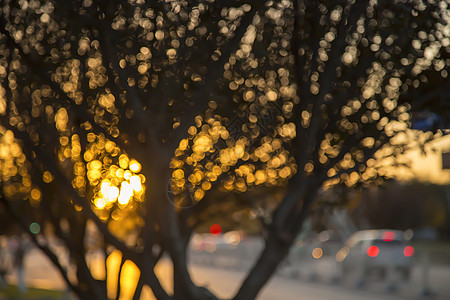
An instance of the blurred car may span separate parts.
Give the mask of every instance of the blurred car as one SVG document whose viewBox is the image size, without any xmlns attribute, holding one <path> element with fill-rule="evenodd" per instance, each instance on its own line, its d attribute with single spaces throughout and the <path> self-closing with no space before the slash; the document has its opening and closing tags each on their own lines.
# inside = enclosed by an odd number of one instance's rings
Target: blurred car
<svg viewBox="0 0 450 300">
<path fill-rule="evenodd" d="M 400 273 L 402 278 L 406 280 L 410 277 L 413 256 L 415 250 L 408 242 L 403 231 L 384 229 L 386 230 L 366 230 L 358 231 L 351 235 L 340 250 L 336 253 L 336 259 L 341 265 L 344 276 L 352 272 L 362 272 L 362 276 L 377 275 L 384 278 L 390 272 Z"/>
<path fill-rule="evenodd" d="M 211 253 L 222 251 L 232 250 L 236 248 L 240 243 L 243 236 L 242 232 L 235 231 L 231 231 L 224 234 L 194 234 L 191 240 L 190 246 L 193 251 L 198 252 L 203 252 L 203 251 Z"/>
<path fill-rule="evenodd" d="M 244 238 L 243 232 L 237 231 L 229 231 L 231 232 L 213 234 L 205 233 L 197 233 L 193 235 L 190 244 L 189 258 L 194 262 L 218 266 L 229 267 L 235 266 L 240 264 L 239 260 L 244 256 L 245 247 L 242 247 L 242 242 Z"/>
<path fill-rule="evenodd" d="M 291 256 L 295 255 L 301 258 L 302 260 L 307 259 L 312 259 L 316 260 L 325 258 L 329 257 L 333 257 L 333 260 L 337 252 L 342 246 L 343 242 L 339 234 L 331 230 L 326 230 L 319 233 L 315 233 L 311 234 L 305 238 L 297 240 L 293 246 L 291 250 Z"/>
</svg>

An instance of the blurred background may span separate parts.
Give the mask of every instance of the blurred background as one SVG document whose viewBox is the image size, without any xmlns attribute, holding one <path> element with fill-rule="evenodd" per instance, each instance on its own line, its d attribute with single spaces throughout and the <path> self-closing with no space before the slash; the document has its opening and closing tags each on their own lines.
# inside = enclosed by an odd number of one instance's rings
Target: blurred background
<svg viewBox="0 0 450 300">
<path fill-rule="evenodd" d="M 259 299 L 298 299 L 298 293 L 305 299 L 448 299 L 450 295 L 448 281 L 450 274 L 450 168 L 445 163 L 445 157 L 450 149 L 450 138 L 446 136 L 430 144 L 426 154 L 413 151 L 404 155 L 404 160 L 415 160 L 410 169 L 389 168 L 389 178 L 383 185 L 364 188 L 337 188 L 321 192 L 318 203 L 287 257 L 280 266 L 275 276 L 263 291 Z M 251 212 L 248 218 L 238 215 L 230 218 L 216 218 L 206 223 L 192 236 L 188 249 L 189 267 L 196 283 L 207 286 L 223 298 L 230 297 L 238 287 L 238 283 L 254 263 L 258 252 L 263 250 L 264 239 L 261 235 L 256 212 Z M 7 214 L 3 213 L 1 218 L 3 231 L 0 237 L 0 262 L 2 299 L 70 299 L 74 298 L 52 263 L 31 242 L 19 229 L 11 224 Z M 120 299 L 128 299 L 136 287 L 140 271 L 132 262 L 123 264 L 120 251 L 115 250 L 107 257 L 95 247 L 97 234 L 93 226 L 89 237 L 92 249 L 86 258 L 94 276 L 116 278 L 108 281 L 108 289 L 112 298 L 117 295 L 117 280 L 122 281 Z M 172 290 L 170 260 L 162 258 L 156 269 L 166 287 Z M 55 245 L 60 255 L 69 259 L 63 246 Z M 143 299 L 154 299 L 153 294 L 148 290 L 143 290 Z M 37 222 L 30 225 L 30 231 L 40 232 L 40 227 Z"/>
<path fill-rule="evenodd" d="M 448 81 L 450 62 L 450 13 L 448 1 L 418 0 L 373 1 L 271 0 L 265 1 L 225 0 L 109 0 L 52 1 L 48 0 L 0 0 L 0 299 L 194 300 L 401 299 L 450 299 L 450 86 Z"/>
</svg>

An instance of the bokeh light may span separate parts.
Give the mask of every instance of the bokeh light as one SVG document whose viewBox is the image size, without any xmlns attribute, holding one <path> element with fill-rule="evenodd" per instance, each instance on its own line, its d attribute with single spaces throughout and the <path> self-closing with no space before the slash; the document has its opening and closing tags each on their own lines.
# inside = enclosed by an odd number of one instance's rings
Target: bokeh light
<svg viewBox="0 0 450 300">
<path fill-rule="evenodd" d="M 314 248 L 312 251 L 312 254 L 313 258 L 318 259 L 322 257 L 323 256 L 323 252 L 322 248 L 316 247 L 318 248 Z"/>
<path fill-rule="evenodd" d="M 210 230 L 211 234 L 216 235 L 220 234 L 222 231 L 222 229 L 220 225 L 218 224 L 213 224 L 212 226 L 211 224 Z"/>
<path fill-rule="evenodd" d="M 34 222 L 32 224 L 31 222 L 30 228 L 30 232 L 34 234 L 36 234 L 40 233 L 41 228 L 39 224 L 40 223 Z"/>
</svg>

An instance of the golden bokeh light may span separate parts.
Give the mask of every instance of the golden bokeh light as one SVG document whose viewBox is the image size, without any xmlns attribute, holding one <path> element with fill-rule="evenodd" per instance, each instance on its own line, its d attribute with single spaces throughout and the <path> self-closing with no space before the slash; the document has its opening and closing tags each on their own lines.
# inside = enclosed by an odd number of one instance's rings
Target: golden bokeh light
<svg viewBox="0 0 450 300">
<path fill-rule="evenodd" d="M 128 167 L 129 162 L 129 158 L 124 154 L 122 154 L 121 156 L 120 154 L 119 161 L 119 166 L 123 169 L 127 169 Z"/>
<path fill-rule="evenodd" d="M 131 185 L 126 181 L 124 181 L 121 183 L 120 194 L 118 200 L 119 203 L 123 205 L 129 204 L 128 203 L 133 195 L 133 189 Z"/>
<path fill-rule="evenodd" d="M 196 126 L 191 126 L 188 131 L 190 137 L 180 141 L 174 157 L 171 162 L 172 174 L 171 188 L 175 195 L 190 192 L 194 201 L 199 201 L 205 197 L 207 190 L 211 189 L 213 182 L 220 181 L 220 186 L 226 190 L 235 190 L 241 192 L 247 191 L 249 187 L 260 185 L 277 185 L 295 174 L 296 167 L 292 158 L 283 147 L 283 140 L 288 140 L 295 137 L 295 125 L 291 123 L 285 124 L 277 132 L 280 138 L 263 137 L 260 145 L 256 147 L 252 145 L 253 141 L 247 137 L 243 136 L 233 140 L 228 131 L 221 121 L 213 118 L 207 119 L 196 117 Z M 267 90 L 265 98 L 275 101 L 279 95 L 273 90 Z M 255 95 L 253 90 L 247 90 L 243 95 L 245 101 L 250 101 Z M 254 122 L 258 122 L 258 118 L 254 116 Z M 246 164 L 242 164 L 249 160 L 253 161 Z M 237 163 L 242 165 L 236 168 Z"/>
<path fill-rule="evenodd" d="M 139 192 L 142 190 L 142 186 L 141 179 L 139 176 L 135 175 L 130 178 L 130 184 L 134 191 Z"/>
<path fill-rule="evenodd" d="M 135 160 L 131 160 L 129 166 L 130 170 L 135 173 L 139 172 L 141 170 L 141 166 L 140 163 Z"/>
<path fill-rule="evenodd" d="M 113 202 L 117 200 L 118 197 L 120 192 L 118 188 L 115 186 L 111 185 L 107 188 L 106 193 L 105 195 L 104 193 L 105 200 L 109 202 Z"/>
<path fill-rule="evenodd" d="M 323 255 L 323 250 L 320 248 L 315 248 L 312 250 L 312 254 L 313 258 L 318 259 L 322 257 Z"/>
<path fill-rule="evenodd" d="M 1 36 L 7 43 L 0 44 L 0 118 L 0 179 L 2 195 L 21 204 L 26 200 L 52 227 L 57 237 L 70 246 L 65 237 L 85 219 L 94 220 L 101 238 L 102 255 L 109 256 L 105 270 L 116 282 L 106 282 L 108 291 L 119 282 L 123 289 L 120 295 L 109 294 L 103 298 L 132 299 L 124 290 L 135 290 L 139 275 L 136 265 L 125 259 L 140 260 L 142 250 L 149 250 L 150 257 L 166 233 L 165 214 L 179 222 L 174 234 L 197 231 L 204 219 L 221 216 L 246 227 L 247 216 L 255 222 L 300 225 L 304 213 L 317 208 L 310 202 L 325 189 L 341 183 L 346 188 L 359 188 L 360 183 L 374 181 L 389 174 L 389 168 L 381 168 L 377 161 L 400 154 L 391 148 L 374 160 L 369 159 L 384 143 L 403 148 L 410 136 L 398 134 L 412 124 L 414 116 L 411 95 L 419 97 L 428 82 L 436 82 L 448 76 L 448 33 L 444 28 L 448 22 L 432 23 L 441 15 L 428 9 L 432 1 L 409 3 L 406 10 L 391 11 L 392 5 L 379 5 L 373 0 L 360 9 L 356 1 L 330 4 L 325 1 L 309 4 L 286 1 L 271 1 L 261 4 L 233 1 L 224 6 L 213 0 L 191 5 L 188 1 L 161 1 L 163 5 L 134 0 L 103 6 L 91 0 L 85 0 L 70 7 L 70 11 L 79 13 L 83 21 L 77 25 L 64 15 L 66 10 L 45 1 L 5 1 Z M 67 277 L 76 279 L 82 292 L 96 283 L 70 271 Z M 236 246 L 242 237 L 237 232 L 223 233 L 227 243 Z M 165 200 L 173 196 L 174 203 L 203 204 L 191 209 L 174 208 Z M 57 220 L 66 217 L 71 227 L 60 234 Z M 178 240 L 163 240 L 162 255 Z M 141 284 L 155 287 L 147 271 Z M 316 259 L 323 257 L 323 249 L 315 248 L 311 254 Z M 213 243 L 205 249 L 211 253 L 218 250 Z M 396 165 L 394 158 L 388 158 L 385 165 Z M 419 109 L 429 107 L 425 96 Z M 72 205 L 80 217 L 72 218 Z M 178 298 L 178 288 L 168 292 Z M 432 101 L 441 94 L 432 92 Z M 113 248 L 125 250 L 123 256 Z M 109 230 L 116 240 L 105 233 Z"/>
<path fill-rule="evenodd" d="M 90 143 L 83 155 L 79 155 L 80 161 L 75 163 L 75 173 L 77 180 L 81 180 L 85 174 L 90 186 L 94 188 L 94 196 L 92 200 L 93 208 L 95 208 L 101 218 L 105 218 L 108 215 L 100 214 L 102 210 L 110 211 L 112 220 L 123 222 L 133 217 L 133 211 L 137 207 L 128 205 L 133 201 L 140 202 L 144 200 L 145 192 L 145 177 L 139 173 L 142 168 L 141 164 L 135 159 L 129 157 L 119 149 L 115 143 L 106 139 L 100 135 L 88 134 L 88 139 Z M 118 210 L 127 210 L 122 213 L 118 213 Z M 81 182 L 76 185 L 82 187 Z M 73 146 L 68 143 L 67 147 Z"/>
<path fill-rule="evenodd" d="M 54 180 L 53 176 L 49 171 L 45 171 L 43 174 L 43 177 L 42 178 L 45 183 L 49 183 L 53 181 Z"/>
<path fill-rule="evenodd" d="M 96 198 L 94 201 L 94 203 L 97 209 L 101 209 L 105 208 L 106 204 L 106 203 L 105 199 L 101 198 Z"/>
</svg>

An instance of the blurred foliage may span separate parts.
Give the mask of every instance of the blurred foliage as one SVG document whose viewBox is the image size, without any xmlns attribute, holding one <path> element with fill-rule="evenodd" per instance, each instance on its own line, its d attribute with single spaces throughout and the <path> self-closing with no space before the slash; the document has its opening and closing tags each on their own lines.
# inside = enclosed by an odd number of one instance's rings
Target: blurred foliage
<svg viewBox="0 0 450 300">
<path fill-rule="evenodd" d="M 29 169 L 38 167 L 43 183 L 51 184 L 55 175 L 47 165 L 30 165 L 33 156 L 40 156 L 34 147 L 58 156 L 56 163 L 64 168 L 74 187 L 80 195 L 92 194 L 93 207 L 104 217 L 120 218 L 116 207 L 135 209 L 143 199 L 145 176 L 139 175 L 140 163 L 134 160 L 136 171 L 128 170 L 128 149 L 151 139 L 164 145 L 177 145 L 170 163 L 172 170 L 170 188 L 174 196 L 188 193 L 194 202 L 200 201 L 219 178 L 223 190 L 244 192 L 259 185 L 280 186 L 300 169 L 307 174 L 316 174 L 323 170 L 333 179 L 328 185 L 343 181 L 349 186 L 378 177 L 370 151 L 408 127 L 410 103 L 400 97 L 418 89 L 435 77 L 447 79 L 448 25 L 434 21 L 449 18 L 443 2 L 439 4 L 440 11 L 419 2 L 406 4 L 383 2 L 347 7 L 322 3 L 317 6 L 318 25 L 313 28 L 303 18 L 295 24 L 291 2 L 269 3 L 264 15 L 254 15 L 237 48 L 226 57 L 219 50 L 238 33 L 232 31 L 251 8 L 248 4 L 232 8 L 217 9 L 219 2 L 207 2 L 194 5 L 182 1 L 147 5 L 139 2 L 95 3 L 89 1 L 61 7 L 51 2 L 27 1 L 3 3 L 2 84 L 2 113 L 7 124 L 2 128 L 2 158 L 3 191 L 7 197 L 28 198 L 32 206 L 38 206 L 42 196 L 39 182 L 33 182 Z M 198 114 L 191 126 L 181 126 L 181 119 L 192 106 Z M 27 135 L 27 153 L 23 152 L 14 134 L 15 129 Z M 196 98 L 206 88 L 208 99 L 206 108 L 196 104 Z M 187 138 L 170 140 L 179 127 L 188 131 Z M 408 141 L 397 134 L 395 143 L 402 152 Z M 297 150 L 305 137 L 306 147 L 314 148 L 314 155 L 306 158 L 311 150 Z M 368 162 L 348 174 L 339 174 L 363 161 Z M 136 155 L 141 163 L 145 163 L 145 145 Z M 349 18 L 349 28 L 339 27 L 344 16 Z M 209 82 L 208 73 L 219 72 L 215 82 Z M 230 134 L 230 125 L 238 121 L 237 132 Z M 300 13 L 310 8 L 306 2 L 298 7 Z M 310 134 L 299 126 L 316 131 L 313 142 Z M 75 12 L 79 17 L 79 23 L 69 18 Z M 222 63 L 224 70 L 209 70 Z M 296 152 L 301 152 L 301 161 L 295 161 Z M 237 112 L 239 118 L 230 118 L 232 112 Z M 275 113 L 274 120 L 263 116 Z M 352 31 L 345 38 L 337 35 Z M 299 31 L 293 37 L 292 27 Z M 233 103 L 222 100 L 232 97 Z M 205 52 L 212 56 L 195 55 Z"/>
<path fill-rule="evenodd" d="M 198 227 L 221 215 L 233 219 L 235 213 L 262 220 L 280 232 L 297 233 L 310 204 L 319 189 L 327 189 L 339 184 L 351 187 L 372 182 L 381 183 L 388 167 L 402 164 L 394 158 L 411 147 L 419 147 L 443 132 L 420 135 L 408 130 L 413 112 L 424 108 L 448 117 L 448 74 L 450 43 L 449 10 L 446 1 L 273 1 L 261 2 L 233 1 L 100 1 L 84 0 L 66 2 L 30 0 L 0 2 L 0 182 L 2 203 L 12 211 L 20 212 L 16 219 L 25 229 L 34 221 L 47 225 L 35 241 L 46 236 L 57 236 L 68 248 L 84 281 L 78 293 L 92 285 L 84 259 L 86 234 L 92 220 L 102 235 L 105 252 L 112 245 L 136 259 L 147 249 L 158 260 L 157 249 L 171 252 L 172 257 L 179 257 L 177 242 Z M 99 297 L 98 292 L 83 297 Z"/>
</svg>

